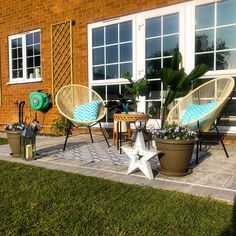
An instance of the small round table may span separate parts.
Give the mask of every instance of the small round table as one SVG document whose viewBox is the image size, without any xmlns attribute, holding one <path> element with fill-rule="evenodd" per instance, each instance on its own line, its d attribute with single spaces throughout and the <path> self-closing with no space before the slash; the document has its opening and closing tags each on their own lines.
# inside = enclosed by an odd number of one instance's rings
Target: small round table
<svg viewBox="0 0 236 236">
<path fill-rule="evenodd" d="M 120 154 L 121 152 L 122 139 L 121 136 L 122 131 L 121 128 L 121 122 L 127 122 L 129 125 L 129 123 L 140 122 L 147 122 L 149 119 L 149 115 L 144 113 L 129 113 L 127 114 L 114 114 L 114 121 L 116 121 L 116 126 L 117 124 L 116 131 L 116 137 L 118 137 L 117 142 L 116 140 L 116 145 L 117 149 L 120 149 Z"/>
</svg>

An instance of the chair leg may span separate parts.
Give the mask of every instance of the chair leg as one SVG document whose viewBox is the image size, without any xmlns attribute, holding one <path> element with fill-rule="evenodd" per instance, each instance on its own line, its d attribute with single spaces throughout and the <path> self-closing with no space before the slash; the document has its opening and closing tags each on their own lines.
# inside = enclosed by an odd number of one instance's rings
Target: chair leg
<svg viewBox="0 0 236 236">
<path fill-rule="evenodd" d="M 199 142 L 197 141 L 196 154 L 196 165 L 198 165 L 199 151 Z"/>
<path fill-rule="evenodd" d="M 94 143 L 93 137 L 92 136 L 91 127 L 89 125 L 88 127 L 91 140 L 92 143 Z"/>
<path fill-rule="evenodd" d="M 223 147 L 226 157 L 229 157 L 228 153 L 225 146 L 223 142 L 223 140 L 224 139 L 220 138 L 220 141 Z M 215 128 L 217 132 L 218 135 L 220 135 L 220 133 L 217 126 L 215 126 Z"/>
<path fill-rule="evenodd" d="M 99 125 L 104 137 L 106 142 L 108 146 L 109 148 L 110 146 L 105 134 L 100 122 L 99 121 Z"/>
<path fill-rule="evenodd" d="M 68 120 L 67 119 L 66 130 L 66 136 L 64 144 L 63 151 L 65 151 L 66 146 L 69 134 L 70 134 L 72 123 Z"/>
</svg>

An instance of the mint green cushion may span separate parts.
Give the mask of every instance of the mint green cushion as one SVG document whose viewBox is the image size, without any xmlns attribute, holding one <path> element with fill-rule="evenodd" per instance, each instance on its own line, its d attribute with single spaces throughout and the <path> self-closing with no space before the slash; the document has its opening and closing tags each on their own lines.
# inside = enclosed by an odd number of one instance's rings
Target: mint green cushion
<svg viewBox="0 0 236 236">
<path fill-rule="evenodd" d="M 97 119 L 97 117 L 100 105 L 101 105 L 101 102 L 98 100 L 94 100 L 94 101 L 81 105 L 77 105 L 75 109 L 74 115 L 73 119 L 75 120 L 82 121 L 92 121 Z"/>
<path fill-rule="evenodd" d="M 210 102 L 212 103 L 202 104 L 203 105 L 190 104 L 181 119 L 181 124 L 186 125 L 184 124 L 190 123 L 195 120 L 203 116 L 214 109 L 219 103 L 220 102 Z M 199 120 L 199 125 L 200 125 L 205 122 L 208 118 L 206 117 L 204 118 Z M 197 128 L 197 122 L 193 124 L 192 123 L 191 127 L 196 128 Z"/>
</svg>

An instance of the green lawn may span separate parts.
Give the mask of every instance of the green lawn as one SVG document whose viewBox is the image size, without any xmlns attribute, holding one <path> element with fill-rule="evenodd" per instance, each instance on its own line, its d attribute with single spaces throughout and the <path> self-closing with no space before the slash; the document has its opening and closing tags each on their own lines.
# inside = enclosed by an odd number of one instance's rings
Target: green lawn
<svg viewBox="0 0 236 236">
<path fill-rule="evenodd" d="M 236 235 L 236 209 L 232 206 L 225 203 L 213 200 L 175 192 L 118 183 L 97 178 L 84 176 L 13 163 L 0 161 L 0 235 L 87 235 L 175 235 L 196 235 L 200 236 L 205 235 Z"/>
<path fill-rule="evenodd" d="M 7 138 L 4 138 L 0 137 L 0 145 L 3 145 L 8 143 L 8 142 Z"/>
</svg>

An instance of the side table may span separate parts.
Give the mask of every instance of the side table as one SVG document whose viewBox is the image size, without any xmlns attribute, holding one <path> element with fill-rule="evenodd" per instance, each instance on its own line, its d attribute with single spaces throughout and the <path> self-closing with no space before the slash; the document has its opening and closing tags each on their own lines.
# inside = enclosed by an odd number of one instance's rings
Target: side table
<svg viewBox="0 0 236 236">
<path fill-rule="evenodd" d="M 121 122 L 127 122 L 128 124 L 136 122 L 147 122 L 149 119 L 149 115 L 144 113 L 129 113 L 127 114 L 114 114 L 114 121 L 118 121 L 116 123 L 117 126 L 116 129 L 116 135 L 118 138 L 116 142 L 117 151 L 118 150 L 120 149 L 120 153 L 121 153 L 122 137 Z"/>
</svg>

